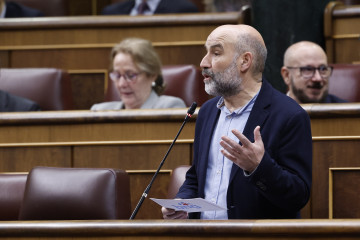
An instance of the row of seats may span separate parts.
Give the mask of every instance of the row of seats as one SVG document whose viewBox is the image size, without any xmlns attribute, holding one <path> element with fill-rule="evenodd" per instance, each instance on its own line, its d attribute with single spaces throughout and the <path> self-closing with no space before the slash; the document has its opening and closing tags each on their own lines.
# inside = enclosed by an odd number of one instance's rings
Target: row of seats
<svg viewBox="0 0 360 240">
<path fill-rule="evenodd" d="M 128 174 L 124 170 L 110 169 L 72 168 L 35 167 L 28 174 L 24 173 L 16 174 L 0 174 L 0 220 L 86 220 L 109 219 L 129 219 L 131 210 L 129 178 Z"/>
<path fill-rule="evenodd" d="M 82 1 L 81 3 L 82 9 L 78 9 L 80 5 L 75 2 L 77 1 L 65 0 L 46 0 L 48 1 L 40 0 L 10 0 L 16 2 L 25 6 L 40 10 L 46 16 L 60 16 L 77 15 L 76 13 L 83 15 L 85 9 L 91 9 L 92 14 L 96 13 L 100 13 L 103 7 L 113 3 L 123 1 L 121 0 L 97 0 L 97 4 L 94 5 L 94 1 Z M 203 2 L 200 0 L 191 0 L 194 4 L 198 6 L 199 10 L 203 10 L 204 8 Z"/>
<path fill-rule="evenodd" d="M 39 10 L 45 14 L 45 16 L 65 16 L 70 14 L 68 10 L 70 8 L 69 5 L 72 2 L 69 0 L 50 0 L 46 1 L 42 0 L 13 0 L 11 1 L 17 2 L 26 6 L 34 8 Z M 197 5 L 201 12 L 205 8 L 204 1 L 198 0 L 192 0 L 192 2 L 196 5 Z M 105 6 L 105 5 L 121 1 L 122 0 L 98 0 L 99 4 L 97 5 L 101 5 Z M 340 0 L 346 5 L 353 5 L 360 4 L 360 0 Z M 83 6 L 83 8 L 93 8 L 93 6 L 90 6 L 94 2 L 90 1 L 86 1 L 89 2 L 89 5 L 89 6 Z M 102 9 L 97 9 L 98 13 Z M 84 2 L 81 3 L 84 4 Z"/>
<path fill-rule="evenodd" d="M 29 220 L 90 220 L 113 219 L 129 219 L 131 211 L 131 206 L 129 176 L 125 171 L 116 169 L 81 168 L 34 167 L 29 173 L 0 173 L 0 221 Z M 178 190 L 184 181 L 186 172 L 191 167 L 186 165 L 176 167 L 172 172 L 168 190 L 167 198 L 171 199 L 174 198 Z"/>
<path fill-rule="evenodd" d="M 66 71 L 58 69 L 48 68 L 25 68 L 23 69 L 0 69 L 0 89 L 11 93 L 15 95 L 30 99 L 38 103 L 42 110 L 73 110 L 73 93 L 71 87 L 71 77 Z M 163 94 L 173 96 L 179 97 L 184 100 L 187 106 L 190 106 L 195 100 L 200 107 L 209 97 L 204 90 L 203 78 L 199 68 L 193 65 L 173 65 L 171 66 L 163 66 L 163 75 L 166 88 Z M 333 94 L 350 102 L 360 102 L 360 64 L 333 64 L 334 70 L 332 75 L 329 80 L 329 93 Z M 108 80 L 104 101 L 116 101 L 121 99 L 112 81 Z"/>
<path fill-rule="evenodd" d="M 72 95 L 70 77 L 68 73 L 62 70 L 56 69 L 33 69 L 2 69 L 0 77 L 0 89 L 4 90 L 16 95 L 30 99 L 40 104 L 42 110 L 69 110 L 73 109 L 72 102 L 73 102 Z M 180 66 L 163 66 L 163 73 L 166 86 L 165 94 L 179 97 L 183 99 L 189 107 L 193 101 L 197 101 L 200 106 L 204 102 L 209 98 L 205 92 L 201 74 L 199 69 L 192 65 L 184 65 Z M 329 92 L 338 96 L 351 102 L 360 102 L 360 66 L 351 64 L 334 64 L 334 71 L 330 81 Z M 108 80 L 108 88 L 106 92 L 104 101 L 116 101 L 121 99 L 112 81 Z"/>
<path fill-rule="evenodd" d="M 0 70 L 0 89 L 15 95 L 32 100 L 39 104 L 42 110 L 69 110 L 73 109 L 73 102 L 70 76 L 66 71 L 52 68 L 36 68 L 8 69 L 4 68 Z"/>
<path fill-rule="evenodd" d="M 71 87 L 71 81 L 69 73 L 63 70 L 50 68 L 38 68 L 10 69 L 5 68 L 0 70 L 0 89 L 11 93 L 34 101 L 38 103 L 42 110 L 70 110 L 74 109 L 73 104 L 73 95 Z M 163 94 L 172 96 L 181 97 L 188 107 L 195 101 L 200 105 L 209 98 L 204 89 L 204 84 L 202 80 L 201 70 L 197 67 L 193 65 L 172 65 L 170 66 L 163 66 L 163 77 L 166 88 Z M 106 92 L 104 101 L 114 101 L 121 100 L 115 86 L 112 81 L 108 79 Z"/>
</svg>

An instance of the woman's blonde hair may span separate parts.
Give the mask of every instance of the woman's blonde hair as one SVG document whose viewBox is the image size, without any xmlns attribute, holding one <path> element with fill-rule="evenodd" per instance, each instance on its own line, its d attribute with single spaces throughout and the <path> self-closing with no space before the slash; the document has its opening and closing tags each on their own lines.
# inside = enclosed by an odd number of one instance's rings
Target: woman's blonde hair
<svg viewBox="0 0 360 240">
<path fill-rule="evenodd" d="M 164 89 L 164 84 L 162 76 L 161 67 L 161 61 L 152 44 L 149 40 L 138 38 L 126 38 L 119 43 L 114 46 L 111 52 L 111 65 L 110 69 L 113 70 L 113 61 L 115 57 L 118 53 L 122 53 L 129 54 L 132 58 L 134 62 L 141 71 L 146 73 L 149 76 L 157 76 L 157 79 L 155 81 L 155 86 L 152 87 L 157 94 L 161 94 Z"/>
</svg>

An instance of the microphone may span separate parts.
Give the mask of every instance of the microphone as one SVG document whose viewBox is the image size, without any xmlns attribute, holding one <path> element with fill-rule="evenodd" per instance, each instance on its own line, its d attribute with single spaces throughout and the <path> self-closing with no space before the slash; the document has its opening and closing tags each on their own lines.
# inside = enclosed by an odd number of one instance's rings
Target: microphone
<svg viewBox="0 0 360 240">
<path fill-rule="evenodd" d="M 150 189 L 155 179 L 164 163 L 173 146 L 181 132 L 183 128 L 188 121 L 196 110 L 197 104 L 196 102 L 193 102 L 190 108 L 188 109 L 187 114 L 184 120 L 182 125 L 179 130 L 177 134 L 169 148 L 159 166 L 157 170 L 153 176 L 149 184 L 146 188 L 141 197 L 129 220 L 130 220 L 134 219 L 141 206 L 143 202 L 147 196 Z"/>
</svg>

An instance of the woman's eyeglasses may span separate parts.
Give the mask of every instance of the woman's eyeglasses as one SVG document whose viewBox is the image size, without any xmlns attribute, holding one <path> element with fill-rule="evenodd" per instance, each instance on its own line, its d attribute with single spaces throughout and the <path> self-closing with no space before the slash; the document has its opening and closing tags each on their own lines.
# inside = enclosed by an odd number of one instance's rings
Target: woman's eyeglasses
<svg viewBox="0 0 360 240">
<path fill-rule="evenodd" d="M 115 71 L 112 72 L 111 71 L 109 75 L 111 80 L 115 82 L 119 81 L 121 78 L 122 77 L 128 82 L 132 82 L 136 80 L 137 78 L 141 73 L 142 72 L 136 73 L 129 72 L 124 74 L 120 74 L 119 72 Z"/>
</svg>

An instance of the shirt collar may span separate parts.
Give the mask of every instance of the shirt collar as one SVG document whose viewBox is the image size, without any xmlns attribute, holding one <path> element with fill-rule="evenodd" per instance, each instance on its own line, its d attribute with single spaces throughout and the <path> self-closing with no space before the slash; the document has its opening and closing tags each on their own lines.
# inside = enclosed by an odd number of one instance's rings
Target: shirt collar
<svg viewBox="0 0 360 240">
<path fill-rule="evenodd" d="M 154 13 L 157 7 L 161 0 L 147 0 L 147 4 L 150 10 L 150 12 Z M 142 2 L 142 0 L 136 0 L 135 5 L 135 9 L 139 8 L 138 7 Z"/>
<path fill-rule="evenodd" d="M 219 100 L 217 104 L 217 108 L 221 110 L 226 110 L 224 111 L 228 114 L 233 114 L 237 115 L 240 114 L 245 111 L 248 107 L 253 105 L 256 100 L 258 95 L 260 91 L 260 89 L 251 100 L 245 105 L 244 106 L 237 109 L 231 113 L 230 112 L 226 107 L 224 102 L 224 98 L 222 96 Z"/>
</svg>

